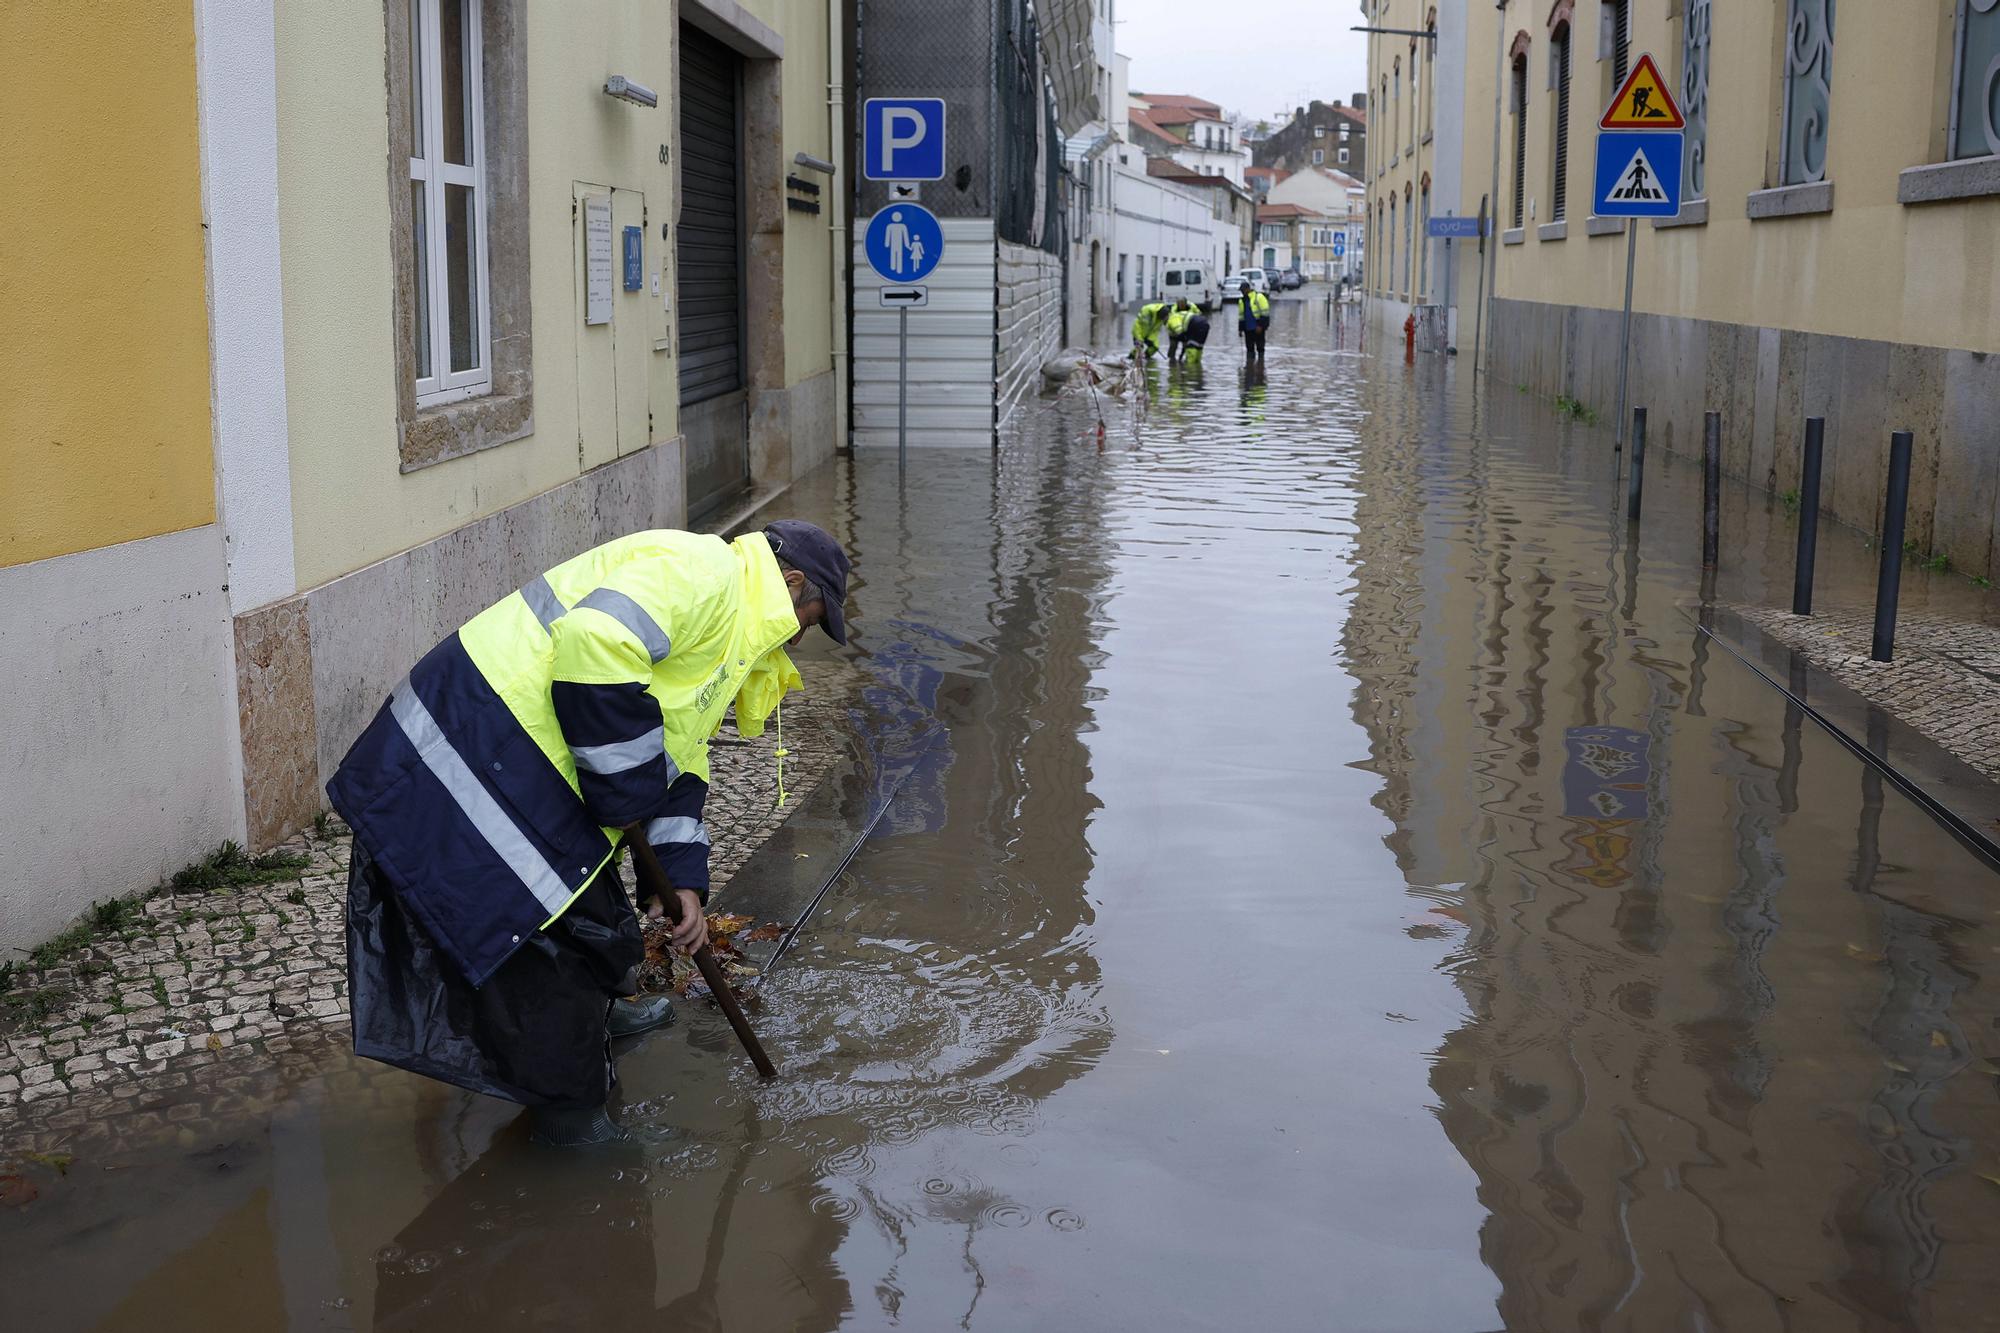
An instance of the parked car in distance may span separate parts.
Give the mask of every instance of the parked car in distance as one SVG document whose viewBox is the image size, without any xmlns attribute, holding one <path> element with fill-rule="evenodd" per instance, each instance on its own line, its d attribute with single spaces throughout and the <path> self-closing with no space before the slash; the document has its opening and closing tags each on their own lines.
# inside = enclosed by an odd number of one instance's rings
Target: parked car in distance
<svg viewBox="0 0 2000 1333">
<path fill-rule="evenodd" d="M 1220 299 L 1224 302 L 1240 302 L 1244 289 L 1244 278 L 1239 272 L 1224 278 L 1220 285 Z"/>
<path fill-rule="evenodd" d="M 1161 299 L 1169 303 L 1185 298 L 1204 311 L 1214 306 L 1213 287 L 1209 280 L 1206 267 L 1198 263 L 1187 263 L 1164 270 L 1161 285 Z"/>
<path fill-rule="evenodd" d="M 1303 286 L 1303 277 L 1297 270 L 1278 270 L 1272 277 L 1272 286 L 1278 290 L 1292 290 Z"/>
<path fill-rule="evenodd" d="M 1243 268 L 1240 273 L 1245 289 L 1263 292 L 1267 292 L 1269 288 L 1266 270 L 1258 267 Z"/>
</svg>

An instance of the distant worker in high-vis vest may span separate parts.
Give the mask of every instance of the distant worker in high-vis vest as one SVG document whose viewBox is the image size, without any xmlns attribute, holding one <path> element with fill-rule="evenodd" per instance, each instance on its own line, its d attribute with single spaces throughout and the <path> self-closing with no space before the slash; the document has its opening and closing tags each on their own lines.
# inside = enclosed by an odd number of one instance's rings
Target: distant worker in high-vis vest
<svg viewBox="0 0 2000 1333">
<path fill-rule="evenodd" d="M 738 732 L 754 737 L 800 677 L 784 650 L 816 624 L 842 645 L 849 558 L 830 535 L 810 523 L 783 519 L 735 540 L 660 529 L 622 537 L 554 567 L 478 615 L 423 656 L 349 751 L 327 788 L 334 807 L 353 829 L 348 918 L 350 1002 L 357 1053 L 532 1108 L 536 1141 L 569 1147 L 622 1137 L 605 1110 L 614 1079 L 608 1041 L 673 1021 L 665 996 L 631 1002 L 645 945 L 614 859 L 625 831 L 643 835 L 660 860 L 682 908 L 672 943 L 690 951 L 706 941 L 709 834 L 703 819 L 711 739 L 733 704 Z"/>
<path fill-rule="evenodd" d="M 1239 307 L 1239 329 L 1244 339 L 1247 361 L 1260 361 L 1264 359 L 1266 338 L 1270 322 L 1271 304 L 1267 293 L 1251 288 L 1243 293 Z"/>
</svg>

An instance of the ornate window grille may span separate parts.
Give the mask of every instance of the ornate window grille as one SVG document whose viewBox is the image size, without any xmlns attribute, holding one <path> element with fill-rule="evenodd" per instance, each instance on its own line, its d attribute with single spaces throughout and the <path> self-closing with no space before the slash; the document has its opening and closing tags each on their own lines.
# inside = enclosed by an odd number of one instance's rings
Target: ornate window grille
<svg viewBox="0 0 2000 1333">
<path fill-rule="evenodd" d="M 1528 77 L 1526 55 L 1522 54 L 1515 58 L 1512 71 L 1512 98 L 1514 118 L 1512 227 L 1518 229 L 1524 225 L 1525 207 L 1525 163 Z"/>
<path fill-rule="evenodd" d="M 2000 154 L 2000 0 L 1958 0 L 1957 29 L 1949 126 L 1949 158 L 1958 159 Z"/>
<path fill-rule="evenodd" d="M 1389 244 L 1388 253 L 1387 274 L 1383 285 L 1388 294 L 1393 295 L 1395 288 L 1396 264 L 1396 239 L 1397 201 L 1392 193 L 1389 202 L 1389 215 L 1387 231 Z"/>
<path fill-rule="evenodd" d="M 1402 279 L 1402 289 L 1406 302 L 1413 299 L 1411 284 L 1412 256 L 1415 249 L 1414 223 L 1415 219 L 1415 209 L 1411 206 L 1407 185 L 1404 203 L 1404 261 Z"/>
<path fill-rule="evenodd" d="M 1705 199 L 1707 107 L 1710 63 L 1711 0 L 1687 0 L 1684 18 L 1680 106 L 1686 122 L 1683 173 L 1683 196 L 1688 199 Z"/>
<path fill-rule="evenodd" d="M 1609 19 L 1611 26 L 1611 48 L 1614 86 L 1621 87 L 1630 70 L 1631 20 L 1631 0 L 1613 0 L 1609 7 Z"/>
<path fill-rule="evenodd" d="M 1571 28 L 1565 23 L 1552 37 L 1551 51 L 1556 95 L 1554 113 L 1554 149 L 1552 161 L 1550 220 L 1555 223 L 1566 219 L 1567 169 L 1568 161 L 1571 76 Z"/>
<path fill-rule="evenodd" d="M 1835 0 L 1789 0 L 1785 55 L 1781 169 L 1780 185 L 1815 183 L 1825 179 L 1829 128 L 1831 63 L 1833 50 Z"/>
<path fill-rule="evenodd" d="M 1431 244 L 1428 234 L 1428 222 L 1431 214 L 1430 203 L 1430 188 L 1427 182 L 1421 189 L 1421 215 L 1426 224 L 1425 242 L 1419 253 L 1417 286 L 1418 299 L 1421 300 L 1428 291 L 1427 264 Z"/>
</svg>

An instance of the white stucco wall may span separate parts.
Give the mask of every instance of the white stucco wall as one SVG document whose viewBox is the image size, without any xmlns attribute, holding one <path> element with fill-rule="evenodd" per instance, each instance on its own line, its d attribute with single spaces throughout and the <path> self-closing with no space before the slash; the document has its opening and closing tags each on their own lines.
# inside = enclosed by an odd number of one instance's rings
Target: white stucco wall
<svg viewBox="0 0 2000 1333">
<path fill-rule="evenodd" d="M 229 603 L 237 612 L 257 607 L 295 592 L 292 494 L 288 438 L 278 194 L 275 15 L 269 0 L 196 0 L 196 26 L 203 213 L 206 225 L 214 416 L 219 499 L 226 540 Z"/>
<path fill-rule="evenodd" d="M 148 886 L 243 830 L 228 606 L 221 527 L 210 525 L 0 570 L 0 599 L 10 610 L 0 625 L 0 678 L 10 682 L 0 714 L 9 756 L 0 783 L 0 957 L 30 946 L 57 932 L 92 902 Z"/>
</svg>

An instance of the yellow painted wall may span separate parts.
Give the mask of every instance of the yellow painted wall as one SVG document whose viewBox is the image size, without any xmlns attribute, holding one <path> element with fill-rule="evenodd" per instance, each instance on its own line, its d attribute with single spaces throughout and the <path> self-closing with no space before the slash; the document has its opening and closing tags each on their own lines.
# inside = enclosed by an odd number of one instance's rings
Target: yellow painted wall
<svg viewBox="0 0 2000 1333">
<path fill-rule="evenodd" d="M 0 0 L 0 259 L 0 479 L 0 567 L 201 526 L 216 518 L 192 3 L 187 0 L 132 0 L 90 5 Z"/>
<path fill-rule="evenodd" d="M 1666 229 L 1640 226 L 1634 305 L 1640 311 L 1914 344 L 2000 352 L 2000 266 L 1992 240 L 2000 234 L 2000 197 L 1911 206 L 1897 203 L 1898 172 L 1941 159 L 1951 8 L 1949 0 L 1900 0 L 1897 4 L 1844 5 L 1837 11 L 1827 176 L 1835 189 L 1832 213 L 1751 221 L 1744 210 L 1747 194 L 1774 184 L 1782 4 L 1715 5 L 1708 138 L 1707 225 Z M 1611 90 L 1596 56 L 1599 0 L 1580 0 L 1576 6 L 1567 238 L 1542 242 L 1536 224 L 1549 221 L 1552 91 L 1547 88 L 1548 5 L 1513 0 L 1506 13 L 1507 37 L 1523 27 L 1530 33 L 1527 183 L 1537 216 L 1527 219 L 1524 243 L 1500 251 L 1497 292 L 1502 298 L 1616 309 L 1623 299 L 1624 238 L 1587 236 L 1596 121 Z M 1674 90 L 1679 88 L 1681 26 L 1662 6 L 1637 5 L 1633 51 L 1651 51 Z M 1468 63 L 1485 91 L 1468 90 L 1468 111 L 1490 116 L 1491 74 L 1477 58 Z M 1491 9 L 1472 5 L 1474 50 L 1492 50 Z M 1502 196 L 1511 200 L 1511 123 L 1503 152 Z"/>
<path fill-rule="evenodd" d="M 786 377 L 789 385 L 827 372 L 831 368 L 833 292 L 830 285 L 833 259 L 828 236 L 835 206 L 852 183 L 792 166 L 792 155 L 802 151 L 832 161 L 827 102 L 828 64 L 825 0 L 761 0 L 767 22 L 786 36 L 782 86 L 784 157 L 788 170 L 822 186 L 822 212 L 817 216 L 786 210 Z"/>
<path fill-rule="evenodd" d="M 1366 178 L 1368 193 L 1367 279 L 1370 291 L 1387 293 L 1399 301 L 1436 301 L 1444 287 L 1443 274 L 1409 254 L 1412 244 L 1423 247 L 1422 180 L 1427 173 L 1435 180 L 1442 174 L 1436 157 L 1440 142 L 1435 136 L 1435 91 L 1426 84 L 1436 64 L 1425 60 L 1426 41 L 1403 36 L 1369 35 L 1370 66 Z M 1369 21 L 1371 26 L 1416 30 L 1424 29 L 1432 0 L 1391 0 Z M 1386 233 L 1389 197 L 1397 201 L 1393 242 Z M 1382 231 L 1373 226 L 1378 199 L 1382 204 Z M 1415 88 L 1411 85 L 1413 65 L 1421 73 Z M 1390 93 L 1383 95 L 1382 78 L 1388 77 Z M 1387 271 L 1392 249 L 1395 269 L 1393 276 Z M 1430 143 L 1423 142 L 1426 129 L 1434 131 Z M 1417 215 L 1413 224 L 1406 217 L 1413 208 Z M 1400 61 L 1401 94 L 1396 94 Z"/>
</svg>

